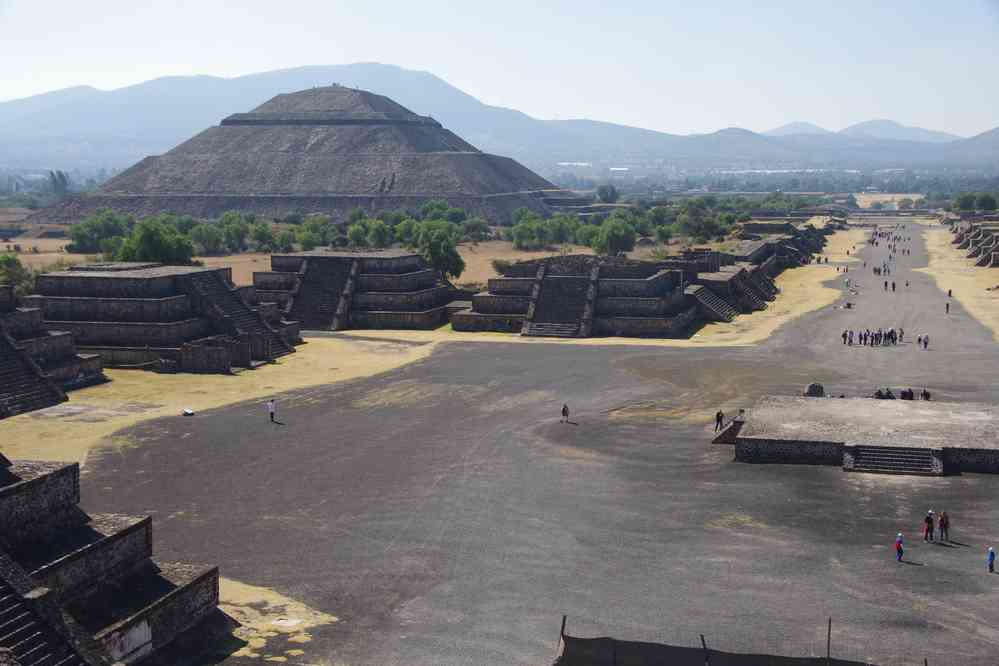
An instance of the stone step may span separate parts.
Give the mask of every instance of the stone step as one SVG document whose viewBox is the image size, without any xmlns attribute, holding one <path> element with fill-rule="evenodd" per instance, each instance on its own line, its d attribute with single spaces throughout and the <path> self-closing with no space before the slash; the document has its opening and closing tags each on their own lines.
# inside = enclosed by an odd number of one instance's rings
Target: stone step
<svg viewBox="0 0 999 666">
<path fill-rule="evenodd" d="M 0 577 L 0 648 L 9 649 L 20 666 L 84 666 L 84 662 L 75 652 L 72 647 L 53 630 L 4 579 Z"/>
<path fill-rule="evenodd" d="M 579 334 L 580 327 L 578 323 L 540 323 L 528 322 L 524 328 L 523 335 L 537 337 L 575 337 Z"/>
<path fill-rule="evenodd" d="M 854 460 L 853 471 L 873 473 L 902 474 L 929 476 L 939 475 L 939 471 L 935 469 L 933 453 L 929 449 L 875 446 L 856 446 L 854 452 Z"/>
</svg>

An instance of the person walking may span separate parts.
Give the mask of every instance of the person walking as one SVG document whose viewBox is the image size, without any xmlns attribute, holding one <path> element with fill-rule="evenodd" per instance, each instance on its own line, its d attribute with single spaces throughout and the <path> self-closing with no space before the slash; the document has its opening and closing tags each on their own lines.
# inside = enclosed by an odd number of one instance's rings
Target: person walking
<svg viewBox="0 0 999 666">
<path fill-rule="evenodd" d="M 940 542 L 949 541 L 949 517 L 946 511 L 942 511 L 938 520 L 938 529 Z"/>
<path fill-rule="evenodd" d="M 924 541 L 931 542 L 934 540 L 934 524 L 933 511 L 930 510 L 924 519 Z"/>
<path fill-rule="evenodd" d="M 842 334 L 843 345 L 847 345 L 848 333 L 845 329 Z"/>
<path fill-rule="evenodd" d="M 724 416 L 723 412 L 720 410 L 716 412 L 715 423 L 715 432 L 717 432 L 723 428 Z"/>
<path fill-rule="evenodd" d="M 950 305 L 949 300 L 945 305 L 945 314 L 949 314 Z"/>
<path fill-rule="evenodd" d="M 563 404 L 561 411 L 561 418 L 560 423 L 568 423 L 569 419 L 569 415 L 570 413 L 567 404 Z"/>
<path fill-rule="evenodd" d="M 921 347 L 922 343 L 923 336 L 922 335 L 918 335 L 917 338 L 917 348 Z"/>
<path fill-rule="evenodd" d="M 952 289 L 948 289 L 947 295 L 949 299 L 952 295 Z"/>
<path fill-rule="evenodd" d="M 269 416 L 270 423 L 275 423 L 275 415 L 276 409 L 275 402 L 273 398 L 272 398 L 267 401 L 267 408 Z"/>
<path fill-rule="evenodd" d="M 903 558 L 904 552 L 903 541 L 903 537 L 902 533 L 898 533 L 895 541 L 896 561 L 901 562 Z"/>
<path fill-rule="evenodd" d="M 884 289 L 887 293 L 888 287 L 888 282 L 886 279 L 884 282 Z"/>
<path fill-rule="evenodd" d="M 891 291 L 894 293 L 896 290 L 896 285 L 895 281 L 892 281 L 891 284 Z"/>
<path fill-rule="evenodd" d="M 923 346 L 924 350 L 928 349 L 929 339 L 929 335 L 924 335 L 923 338 Z"/>
<path fill-rule="evenodd" d="M 990 546 L 987 552 L 987 564 L 989 573 L 994 573 L 995 553 L 994 549 Z"/>
</svg>

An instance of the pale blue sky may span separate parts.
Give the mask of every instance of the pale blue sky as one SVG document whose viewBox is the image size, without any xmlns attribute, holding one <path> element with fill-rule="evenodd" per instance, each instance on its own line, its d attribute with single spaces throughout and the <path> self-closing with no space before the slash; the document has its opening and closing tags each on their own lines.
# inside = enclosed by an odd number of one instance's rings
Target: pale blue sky
<svg viewBox="0 0 999 666">
<path fill-rule="evenodd" d="M 0 99 L 12 99 L 82 83 L 107 90 L 165 75 L 202 74 L 230 76 L 295 66 L 374 61 L 430 71 L 487 103 L 514 108 L 541 118 L 591 118 L 679 133 L 705 132 L 736 125 L 760 132 L 793 120 L 807 120 L 835 130 L 874 117 L 970 136 L 999 124 L 999 0 L 864 2 L 667 2 L 651 0 L 623 3 L 589 0 L 569 2 L 418 0 L 413 1 L 197 0 L 99 0 L 95 2 L 24 0 L 0 0 Z"/>
</svg>

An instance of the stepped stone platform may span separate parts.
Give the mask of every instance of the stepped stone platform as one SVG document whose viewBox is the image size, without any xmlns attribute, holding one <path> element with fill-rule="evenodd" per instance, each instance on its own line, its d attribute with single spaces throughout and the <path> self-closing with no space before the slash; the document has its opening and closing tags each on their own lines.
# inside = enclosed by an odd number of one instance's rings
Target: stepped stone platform
<svg viewBox="0 0 999 666">
<path fill-rule="evenodd" d="M 313 330 L 380 329 L 434 329 L 446 322 L 452 291 L 418 254 L 403 250 L 379 251 L 320 250 L 300 253 L 271 255 L 271 271 L 254 273 L 254 290 L 257 298 L 275 303 L 285 317 L 301 322 L 301 328 Z"/>
<path fill-rule="evenodd" d="M 13 287 L 8 285 L 0 285 L 0 419 L 56 404 L 67 399 L 64 391 L 104 381 L 101 360 L 98 355 L 77 353 L 74 336 L 66 330 L 46 330 L 43 326 L 42 314 L 38 308 L 18 307 Z"/>
<path fill-rule="evenodd" d="M 76 266 L 70 270 L 40 275 L 36 281 L 37 294 L 20 299 L 23 304 L 40 312 L 44 330 L 71 332 L 82 352 L 98 356 L 105 366 L 143 368 L 165 371 L 228 373 L 233 367 L 251 368 L 292 352 L 299 337 L 298 323 L 284 320 L 277 306 L 259 302 L 252 288 L 236 288 L 231 281 L 231 269 L 119 262 Z"/>
<path fill-rule="evenodd" d="M 966 256 L 975 260 L 976 267 L 992 267 L 999 266 L 999 220 L 993 219 L 989 216 L 982 216 L 976 219 L 957 222 L 952 225 L 954 236 L 953 243 L 960 249 L 966 251 Z"/>
<path fill-rule="evenodd" d="M 999 405 L 899 400 L 879 400 L 871 398 L 816 398 L 765 396 L 715 440 L 718 444 L 734 444 L 736 460 L 740 462 L 837 465 L 848 471 L 922 475 L 939 475 L 966 472 L 999 473 Z"/>
<path fill-rule="evenodd" d="M 217 567 L 157 563 L 153 559 L 152 518 L 112 514 L 90 516 L 79 508 L 79 465 L 53 462 L 9 461 L 0 454 L 0 648 L 9 648 L 22 666 L 99 665 L 137 662 L 169 644 L 175 637 L 196 626 L 217 608 L 220 587 Z"/>
<path fill-rule="evenodd" d="M 779 293 L 773 280 L 784 269 L 810 262 L 812 254 L 821 250 L 834 227 L 820 230 L 784 222 L 754 230 L 769 235 L 741 240 L 733 253 L 694 248 L 675 258 L 659 261 L 635 261 L 617 257 L 569 256 L 545 258 L 515 263 L 499 278 L 489 279 L 487 291 L 474 295 L 471 307 L 450 313 L 454 330 L 518 332 L 526 336 L 559 337 L 621 336 L 678 338 L 690 336 L 706 322 L 730 322 L 738 315 L 764 309 Z"/>
</svg>

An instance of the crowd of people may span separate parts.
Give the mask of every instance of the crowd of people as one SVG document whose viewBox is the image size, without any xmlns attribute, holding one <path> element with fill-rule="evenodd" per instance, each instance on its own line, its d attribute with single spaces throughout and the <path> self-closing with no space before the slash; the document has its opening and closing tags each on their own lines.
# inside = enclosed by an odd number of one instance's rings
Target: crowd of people
<svg viewBox="0 0 999 666">
<path fill-rule="evenodd" d="M 841 337 L 844 345 L 851 346 L 855 344 L 863 346 L 887 346 L 901 344 L 904 340 L 904 329 L 900 328 L 896 330 L 894 327 L 886 329 L 880 328 L 875 330 L 869 329 L 860 330 L 856 331 L 852 330 L 844 330 Z"/>
</svg>

